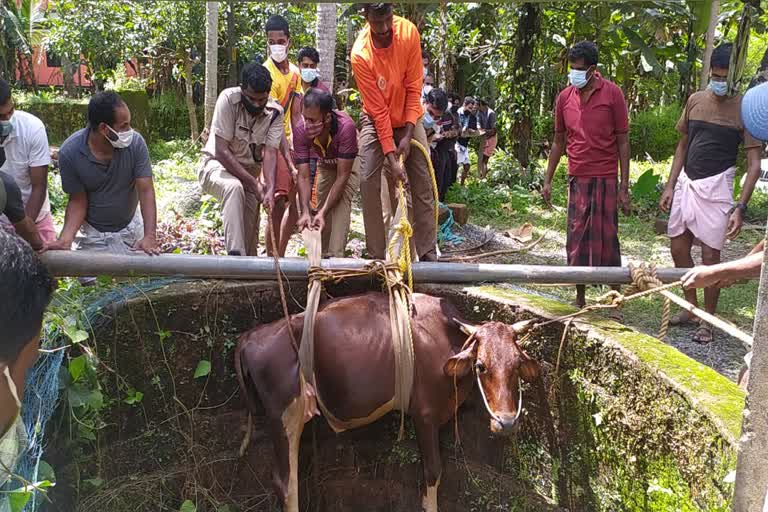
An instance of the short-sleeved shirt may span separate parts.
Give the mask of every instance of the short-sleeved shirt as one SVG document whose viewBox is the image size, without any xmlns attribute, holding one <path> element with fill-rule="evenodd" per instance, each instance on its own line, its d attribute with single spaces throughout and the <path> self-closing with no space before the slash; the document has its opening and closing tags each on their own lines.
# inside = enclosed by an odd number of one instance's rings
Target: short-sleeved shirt
<svg viewBox="0 0 768 512">
<path fill-rule="evenodd" d="M 216 159 L 216 135 L 228 143 L 228 147 L 240 164 L 247 168 L 253 168 L 260 165 L 264 146 L 278 149 L 283 133 L 283 110 L 275 101 L 270 100 L 261 114 L 253 115 L 249 114 L 241 100 L 242 96 L 240 87 L 232 87 L 222 91 L 217 100 L 211 124 L 211 135 L 202 151 L 205 159 Z"/>
<path fill-rule="evenodd" d="M 272 80 L 272 84 L 270 95 L 280 106 L 284 105 L 284 128 L 286 136 L 290 142 L 292 138 L 291 113 L 291 105 L 296 96 L 301 96 L 302 90 L 302 84 L 300 70 L 296 65 L 289 63 L 289 72 L 285 75 L 277 67 L 271 58 L 267 58 L 263 65 L 269 70 Z M 285 98 L 289 99 L 285 103 Z"/>
<path fill-rule="evenodd" d="M 0 171 L 0 215 L 4 215 L 9 219 L 10 223 L 15 224 L 24 219 L 26 215 L 20 189 L 14 179 L 7 173 Z"/>
<path fill-rule="evenodd" d="M 24 205 L 28 200 L 32 191 L 30 168 L 35 167 L 47 167 L 51 164 L 50 151 L 46 131 L 43 122 L 35 116 L 26 112 L 16 110 L 12 119 L 14 130 L 0 145 L 5 149 L 6 161 L 0 168 L 15 180 L 21 192 Z M 47 191 L 36 221 L 42 220 L 50 211 L 50 205 Z M 0 221 L 7 221 L 4 217 L 0 216 Z"/>
<path fill-rule="evenodd" d="M 689 135 L 684 171 L 691 180 L 702 179 L 720 174 L 736 164 L 738 148 L 743 142 L 745 149 L 760 147 L 760 143 L 745 130 L 741 117 L 741 95 L 718 97 L 709 90 L 697 92 L 690 96 L 676 128 L 680 133 Z"/>
<path fill-rule="evenodd" d="M 357 131 L 354 121 L 347 112 L 333 110 L 329 144 L 325 147 L 316 139 L 311 139 L 305 134 L 303 120 L 298 123 L 294 135 L 294 163 L 299 164 L 307 164 L 315 158 L 321 166 L 335 166 L 338 159 L 352 160 L 358 155 Z"/>
<path fill-rule="evenodd" d="M 555 126 L 555 133 L 566 132 L 569 175 L 584 177 L 613 177 L 617 176 L 619 155 L 617 135 L 628 133 L 629 127 L 627 107 L 621 89 L 613 83 L 596 74 L 594 90 L 586 102 L 582 104 L 580 90 L 573 86 L 569 86 L 560 93 L 556 101 Z"/>
<path fill-rule="evenodd" d="M 126 227 L 134 217 L 138 203 L 138 194 L 136 188 L 136 179 L 153 177 L 148 149 L 145 141 L 139 133 L 135 133 L 131 145 L 126 148 L 115 148 L 110 163 L 99 162 L 88 147 L 88 137 L 91 132 L 90 128 L 84 128 L 71 135 L 62 145 L 59 151 L 59 164 L 63 190 L 68 194 L 86 192 L 88 202 L 86 220 L 92 227 L 101 232 L 117 232 Z"/>
</svg>

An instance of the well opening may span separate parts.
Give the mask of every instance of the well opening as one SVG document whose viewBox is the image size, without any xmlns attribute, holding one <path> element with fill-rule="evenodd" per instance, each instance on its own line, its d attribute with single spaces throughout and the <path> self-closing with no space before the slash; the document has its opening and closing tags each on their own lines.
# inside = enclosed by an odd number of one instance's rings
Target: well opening
<svg viewBox="0 0 768 512">
<path fill-rule="evenodd" d="M 444 470 L 439 495 L 441 512 L 540 510 L 728 510 L 733 486 L 727 477 L 735 466 L 735 440 L 738 435 L 743 395 L 732 382 L 656 340 L 611 322 L 599 321 L 595 325 L 575 324 L 561 351 L 562 324 L 547 327 L 531 338 L 525 350 L 543 363 L 544 379 L 540 385 L 527 387 L 521 428 L 514 437 L 503 439 L 490 436 L 487 414 L 475 390 L 456 419 L 441 430 L 441 452 Z M 73 455 L 72 443 L 50 442 L 50 446 L 66 446 L 48 458 L 59 470 L 54 502 L 58 510 L 98 511 L 177 510 L 185 499 L 195 502 L 199 511 L 278 511 L 271 487 L 272 452 L 262 416 L 255 418 L 256 435 L 245 458 L 237 457 L 247 417 L 234 374 L 232 352 L 238 335 L 252 326 L 283 317 L 276 285 L 270 282 L 185 281 L 143 293 L 127 285 L 125 299 L 105 307 L 95 327 L 95 347 L 109 369 L 101 380 L 110 404 L 93 450 Z M 410 422 L 404 442 L 396 442 L 399 416 L 393 414 L 370 426 L 336 436 L 321 417 L 304 428 L 300 469 L 302 510 L 391 512 L 418 510 L 422 484 L 420 456 Z M 508 322 L 563 313 L 563 305 L 520 292 L 494 288 L 423 285 L 416 290 L 449 298 L 471 321 L 499 320 Z M 289 308 L 298 313 L 305 301 L 305 284 L 289 285 Z M 337 297 L 373 288 L 373 283 L 361 281 L 327 289 Z M 128 388 L 142 392 L 143 398 L 130 404 L 124 399 Z M 63 425 L 55 435 L 60 441 L 68 437 Z M 77 488 L 78 480 L 94 484 Z"/>
</svg>

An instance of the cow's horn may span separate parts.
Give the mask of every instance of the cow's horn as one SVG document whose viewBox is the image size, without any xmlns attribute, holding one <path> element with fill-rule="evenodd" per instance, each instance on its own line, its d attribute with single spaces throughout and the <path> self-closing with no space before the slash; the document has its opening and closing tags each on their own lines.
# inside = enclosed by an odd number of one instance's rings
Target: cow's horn
<svg viewBox="0 0 768 512">
<path fill-rule="evenodd" d="M 476 326 L 474 326 L 470 324 L 465 323 L 453 317 L 453 321 L 458 325 L 462 332 L 463 332 L 469 336 L 473 335 L 476 331 L 477 330 Z"/>
<path fill-rule="evenodd" d="M 532 328 L 534 324 L 534 320 L 526 320 L 518 322 L 512 325 L 513 332 L 514 330 L 516 334 L 524 334 Z"/>
</svg>

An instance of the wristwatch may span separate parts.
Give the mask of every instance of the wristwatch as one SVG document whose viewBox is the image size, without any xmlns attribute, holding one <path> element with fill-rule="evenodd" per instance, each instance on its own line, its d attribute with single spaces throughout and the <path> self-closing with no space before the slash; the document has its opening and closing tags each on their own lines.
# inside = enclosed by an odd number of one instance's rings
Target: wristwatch
<svg viewBox="0 0 768 512">
<path fill-rule="evenodd" d="M 747 205 L 745 204 L 746 203 L 738 202 L 731 208 L 730 213 L 732 214 L 736 209 L 741 210 L 742 214 L 746 213 L 747 209 Z"/>
</svg>

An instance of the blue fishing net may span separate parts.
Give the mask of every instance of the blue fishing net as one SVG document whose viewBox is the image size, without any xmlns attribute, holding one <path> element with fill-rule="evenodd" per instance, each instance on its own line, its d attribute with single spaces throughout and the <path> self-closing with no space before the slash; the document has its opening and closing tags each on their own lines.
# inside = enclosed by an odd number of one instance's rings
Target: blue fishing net
<svg viewBox="0 0 768 512">
<path fill-rule="evenodd" d="M 444 244 L 449 244 L 455 246 L 464 242 L 464 238 L 456 234 L 452 231 L 452 227 L 455 223 L 454 219 L 453 212 L 442 203 L 438 203 L 440 208 L 446 208 L 448 211 L 448 216 L 444 222 L 440 224 L 437 235 L 438 244 L 442 246 Z"/>
<path fill-rule="evenodd" d="M 44 454 L 46 447 L 46 427 L 57 407 L 62 393 L 59 376 L 62 369 L 66 349 L 56 350 L 68 344 L 68 338 L 58 331 L 49 332 L 45 330 L 40 343 L 48 352 L 42 352 L 35 366 L 28 372 L 25 392 L 22 402 L 22 417 L 29 440 L 29 446 L 18 462 L 14 472 L 28 481 L 34 483 L 50 478 L 50 468 L 44 461 Z M 90 297 L 84 311 L 88 325 L 96 326 L 105 321 L 105 317 L 99 313 L 106 305 L 123 304 L 132 298 L 177 282 L 188 280 L 180 278 L 162 278 L 133 280 L 105 290 Z M 36 490 L 23 511 L 27 512 L 36 512 L 45 501 Z"/>
</svg>

